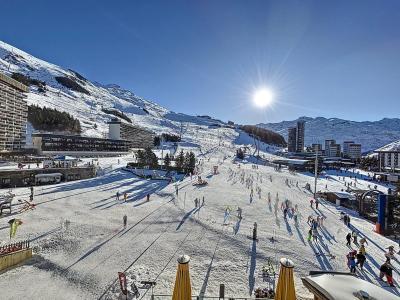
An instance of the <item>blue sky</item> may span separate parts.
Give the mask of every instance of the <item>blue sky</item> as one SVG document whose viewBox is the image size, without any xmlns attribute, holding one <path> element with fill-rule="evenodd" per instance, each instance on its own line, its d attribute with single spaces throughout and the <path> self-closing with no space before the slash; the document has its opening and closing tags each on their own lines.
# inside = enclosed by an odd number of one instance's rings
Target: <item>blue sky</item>
<svg viewBox="0 0 400 300">
<path fill-rule="evenodd" d="M 244 0 L 240 1 L 206 0 L 180 1 L 166 0 L 74 1 L 41 1 L 1 0 L 0 39 L 45 60 L 77 71 L 90 79 L 105 83 L 116 83 L 172 110 L 192 114 L 207 114 L 223 119 L 249 124 L 294 119 L 300 116 L 315 116 L 336 117 L 355 120 L 376 120 L 386 117 L 400 117 L 400 0 L 323 1 Z M 251 100 L 253 92 L 263 85 L 275 90 L 276 102 L 266 110 L 253 107 Z"/>
</svg>

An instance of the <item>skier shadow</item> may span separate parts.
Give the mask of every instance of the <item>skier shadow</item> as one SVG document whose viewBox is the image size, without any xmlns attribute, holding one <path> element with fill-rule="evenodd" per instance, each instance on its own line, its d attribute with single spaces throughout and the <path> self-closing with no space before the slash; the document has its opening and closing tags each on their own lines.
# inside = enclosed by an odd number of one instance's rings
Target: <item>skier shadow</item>
<svg viewBox="0 0 400 300">
<path fill-rule="evenodd" d="M 326 215 L 325 214 L 321 212 L 319 208 L 317 209 L 313 207 L 312 206 L 313 211 L 318 215 L 323 217 L 326 218 Z"/>
<path fill-rule="evenodd" d="M 337 244 L 337 241 L 336 241 L 334 236 L 331 235 L 327 229 L 321 226 L 320 227 L 319 226 L 320 230 L 320 231 L 326 240 L 331 244 L 334 244 L 330 241 L 332 240 L 336 242 Z"/>
<path fill-rule="evenodd" d="M 35 237 L 35 238 L 30 239 L 29 242 L 33 242 L 44 237 L 49 235 L 62 229 L 60 226 L 56 228 L 48 231 L 40 235 Z"/>
<path fill-rule="evenodd" d="M 176 229 L 176 231 L 180 229 L 181 227 L 185 222 L 191 215 L 196 213 L 197 209 L 198 210 L 200 209 L 196 207 L 194 208 L 190 211 L 185 214 L 182 219 L 178 225 Z"/>
<path fill-rule="evenodd" d="M 326 254 L 321 253 L 322 251 L 320 250 L 322 250 L 316 242 L 316 245 L 314 246 L 313 242 L 309 241 L 308 242 L 315 255 L 320 266 L 322 270 L 332 270 L 332 267 L 325 255 Z"/>
<path fill-rule="evenodd" d="M 234 234 L 235 236 L 238 232 L 240 228 L 241 222 L 241 220 L 243 219 L 239 218 L 238 219 L 234 227 L 233 228 Z"/>
<path fill-rule="evenodd" d="M 272 207 L 270 202 L 268 205 L 268 207 L 270 212 L 272 212 Z"/>
<path fill-rule="evenodd" d="M 288 231 L 289 235 L 293 235 L 293 232 L 289 223 L 287 219 L 288 218 L 284 218 L 285 223 L 287 231 Z"/>
<path fill-rule="evenodd" d="M 207 287 L 210 274 L 212 269 L 213 261 L 215 257 L 216 251 L 218 247 L 221 237 L 221 235 L 218 241 L 214 250 L 213 255 L 211 259 L 210 263 L 208 267 L 207 272 L 202 285 L 199 295 L 201 299 L 203 298 Z"/>
<path fill-rule="evenodd" d="M 103 202 L 105 203 L 101 203 L 91 208 L 91 210 L 104 207 L 105 206 L 115 202 L 116 201 L 113 196 L 112 196 L 105 198 L 101 200 L 98 200 Z M 112 200 L 108 202 L 104 202 L 106 201 L 108 201 L 106 200 Z"/>
<path fill-rule="evenodd" d="M 250 266 L 249 271 L 249 275 L 248 279 L 249 283 L 249 295 L 251 296 L 254 289 L 255 283 L 255 273 L 256 265 L 257 247 L 257 241 L 255 240 L 253 240 L 251 252 Z"/>
<path fill-rule="evenodd" d="M 296 230 L 297 233 L 300 239 L 305 246 L 306 244 L 302 234 L 301 233 L 298 226 L 295 226 Z"/>
<path fill-rule="evenodd" d="M 73 263 L 65 269 L 67 270 L 86 258 L 93 253 L 97 251 L 103 246 L 115 237 L 121 233 L 124 229 L 125 228 L 122 228 L 115 233 L 105 240 L 88 251 Z"/>
<path fill-rule="evenodd" d="M 361 230 L 357 229 L 357 231 L 361 238 L 365 238 L 368 242 L 368 243 L 370 242 L 376 246 L 378 248 L 384 252 L 386 252 L 386 250 L 379 245 L 363 233 Z M 350 223 L 350 228 L 352 229 L 354 228 L 355 230 L 355 227 L 351 224 Z"/>
</svg>

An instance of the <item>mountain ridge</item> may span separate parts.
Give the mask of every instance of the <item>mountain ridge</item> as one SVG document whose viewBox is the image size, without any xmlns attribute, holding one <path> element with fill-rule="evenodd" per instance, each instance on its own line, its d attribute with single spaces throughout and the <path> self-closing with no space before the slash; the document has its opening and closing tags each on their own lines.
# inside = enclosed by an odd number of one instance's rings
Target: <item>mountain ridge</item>
<svg viewBox="0 0 400 300">
<path fill-rule="evenodd" d="M 27 97 L 28 105 L 37 105 L 41 107 L 46 107 L 69 113 L 81 121 L 82 135 L 100 137 L 106 136 L 108 129 L 107 121 L 112 117 L 107 111 L 112 110 L 117 110 L 124 114 L 137 125 L 145 127 L 158 133 L 178 133 L 181 129 L 180 122 L 189 122 L 206 126 L 225 123 L 214 118 L 206 119 L 174 112 L 154 102 L 138 96 L 133 92 L 114 83 L 105 84 L 89 80 L 74 70 L 61 67 L 43 60 L 0 40 L 0 72 L 24 80 L 30 85 Z"/>
<path fill-rule="evenodd" d="M 287 134 L 288 128 L 296 125 L 296 122 L 301 120 L 306 121 L 305 128 L 305 141 L 306 145 L 313 143 L 319 143 L 324 144 L 325 139 L 335 139 L 338 144 L 348 140 L 353 141 L 362 145 L 362 150 L 364 153 L 372 151 L 400 139 L 400 118 L 383 118 L 377 121 L 355 121 L 336 118 L 315 117 L 315 118 L 303 116 L 293 120 L 274 123 L 260 123 L 256 126 L 272 130 L 282 135 L 287 139 Z"/>
</svg>

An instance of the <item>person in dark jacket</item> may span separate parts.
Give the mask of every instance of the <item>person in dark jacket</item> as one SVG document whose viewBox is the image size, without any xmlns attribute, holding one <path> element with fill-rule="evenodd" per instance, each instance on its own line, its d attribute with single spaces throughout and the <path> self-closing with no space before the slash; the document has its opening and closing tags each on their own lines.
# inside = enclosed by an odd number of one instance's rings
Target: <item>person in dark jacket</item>
<svg viewBox="0 0 400 300">
<path fill-rule="evenodd" d="M 351 233 L 348 233 L 346 236 L 347 243 L 345 244 L 348 246 L 352 245 L 351 244 Z"/>
<path fill-rule="evenodd" d="M 359 265 L 361 270 L 363 270 L 363 266 L 366 260 L 366 259 L 365 255 L 362 252 L 358 252 L 356 256 L 357 260 L 356 266 L 357 265 Z"/>
</svg>

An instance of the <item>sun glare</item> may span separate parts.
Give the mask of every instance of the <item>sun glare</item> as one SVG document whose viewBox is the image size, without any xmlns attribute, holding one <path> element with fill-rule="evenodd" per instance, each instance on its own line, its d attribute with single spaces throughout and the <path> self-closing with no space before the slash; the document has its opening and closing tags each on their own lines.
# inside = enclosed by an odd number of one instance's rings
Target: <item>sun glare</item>
<svg viewBox="0 0 400 300">
<path fill-rule="evenodd" d="M 253 96 L 253 101 L 254 105 L 260 108 L 264 108 L 270 106 L 274 99 L 274 94 L 271 89 L 263 88 L 256 91 Z"/>
</svg>

